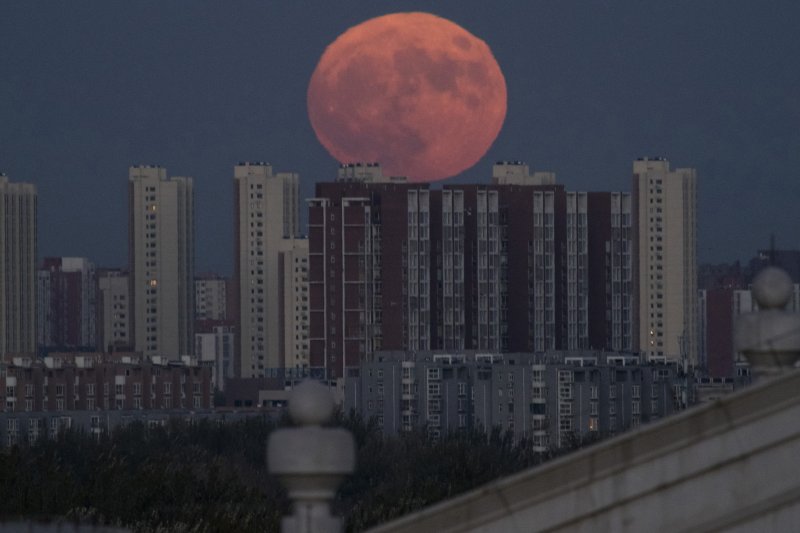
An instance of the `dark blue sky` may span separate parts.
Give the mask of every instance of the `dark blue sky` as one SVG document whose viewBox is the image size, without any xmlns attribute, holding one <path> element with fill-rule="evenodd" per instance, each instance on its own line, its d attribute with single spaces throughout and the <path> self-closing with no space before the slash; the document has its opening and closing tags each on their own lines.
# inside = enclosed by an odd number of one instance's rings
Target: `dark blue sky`
<svg viewBox="0 0 800 533">
<path fill-rule="evenodd" d="M 800 248 L 800 4 L 796 0 L 525 1 L 492 2 L 471 0 L 429 2 L 229 1 L 88 1 L 60 2 L 0 1 L 0 168 L 13 180 L 37 183 L 40 197 L 39 254 L 86 256 L 103 266 L 123 266 L 127 260 L 126 196 L 127 168 L 134 163 L 159 163 L 171 174 L 195 177 L 197 217 L 197 269 L 230 273 L 232 266 L 232 166 L 239 160 L 267 160 L 278 169 L 300 172 L 302 197 L 311 196 L 314 181 L 332 179 L 337 165 L 317 141 L 307 119 L 305 97 L 309 78 L 324 48 L 344 30 L 370 17 L 397 11 L 428 11 L 452 20 L 488 42 L 506 76 L 509 98 L 505 127 L 482 162 L 453 180 L 486 181 L 494 159 L 523 159 L 536 169 L 557 171 L 558 180 L 572 190 L 630 190 L 631 160 L 642 155 L 665 155 L 674 165 L 697 167 L 699 188 L 699 259 L 704 262 L 748 258 L 775 233 L 780 248 Z"/>
</svg>

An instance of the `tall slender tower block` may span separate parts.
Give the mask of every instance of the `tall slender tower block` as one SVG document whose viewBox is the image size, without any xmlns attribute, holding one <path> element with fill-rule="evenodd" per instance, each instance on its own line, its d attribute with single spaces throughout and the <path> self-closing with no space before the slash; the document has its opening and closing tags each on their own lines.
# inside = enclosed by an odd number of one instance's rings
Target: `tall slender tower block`
<svg viewBox="0 0 800 533">
<path fill-rule="evenodd" d="M 286 172 L 273 173 L 271 165 L 261 162 L 243 162 L 234 167 L 234 197 L 235 259 L 234 290 L 235 294 L 234 319 L 237 324 L 235 374 L 241 377 L 253 377 L 266 376 L 280 368 L 287 366 L 283 346 L 284 335 L 281 311 L 284 299 L 281 293 L 281 253 L 293 248 L 292 241 L 298 237 L 298 174 Z"/>
<path fill-rule="evenodd" d="M 634 314 L 638 322 L 634 328 L 635 336 L 634 347 L 651 359 L 680 360 L 684 358 L 690 363 L 697 363 L 698 346 L 696 240 L 696 170 L 688 168 L 670 170 L 669 162 L 662 158 L 642 158 L 633 163 L 633 198 L 635 262 L 634 302 L 637 307 Z"/>
<path fill-rule="evenodd" d="M 149 356 L 159 355 L 175 359 L 193 352 L 194 276 L 194 213 L 193 180 L 188 177 L 167 177 L 166 169 L 155 166 L 136 166 L 129 169 L 129 247 L 130 291 L 132 307 L 132 326 L 135 350 Z"/>
<path fill-rule="evenodd" d="M 4 174 L 0 174 L 0 359 L 7 354 L 33 354 L 36 350 L 36 282 L 37 230 L 37 192 L 34 184 L 24 183 L 11 183 Z"/>
</svg>

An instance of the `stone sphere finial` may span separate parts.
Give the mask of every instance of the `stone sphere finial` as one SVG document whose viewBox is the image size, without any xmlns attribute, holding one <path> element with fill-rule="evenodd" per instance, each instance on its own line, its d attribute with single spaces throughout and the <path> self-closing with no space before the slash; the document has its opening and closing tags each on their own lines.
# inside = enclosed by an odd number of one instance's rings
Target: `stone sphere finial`
<svg viewBox="0 0 800 533">
<path fill-rule="evenodd" d="M 331 420 L 336 405 L 329 389 L 317 381 L 307 380 L 294 387 L 288 399 L 288 412 L 294 423 L 301 425 L 320 425 Z"/>
<path fill-rule="evenodd" d="M 784 270 L 772 266 L 762 269 L 753 281 L 752 292 L 760 309 L 783 309 L 791 299 L 793 290 L 793 284 L 791 278 Z"/>
</svg>

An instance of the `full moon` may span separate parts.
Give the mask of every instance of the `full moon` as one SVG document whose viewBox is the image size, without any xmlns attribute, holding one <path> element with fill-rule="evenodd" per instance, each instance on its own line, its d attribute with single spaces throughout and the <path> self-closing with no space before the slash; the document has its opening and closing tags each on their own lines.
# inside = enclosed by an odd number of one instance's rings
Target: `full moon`
<svg viewBox="0 0 800 533">
<path fill-rule="evenodd" d="M 507 95 L 504 77 L 487 43 L 452 22 L 428 13 L 396 13 L 375 18 L 350 28 L 326 48 L 311 78 L 307 98 L 309 117 L 318 139 L 331 155 L 341 163 L 362 162 L 380 162 L 385 175 L 404 176 L 415 182 L 435 181 L 453 176 L 474 165 L 487 151 L 499 133 L 506 115 Z"/>
</svg>

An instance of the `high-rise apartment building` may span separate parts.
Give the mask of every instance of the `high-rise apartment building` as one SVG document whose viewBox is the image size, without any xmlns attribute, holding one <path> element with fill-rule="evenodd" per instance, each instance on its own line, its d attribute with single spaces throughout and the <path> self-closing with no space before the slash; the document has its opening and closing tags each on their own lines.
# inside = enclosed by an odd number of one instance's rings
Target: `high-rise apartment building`
<svg viewBox="0 0 800 533">
<path fill-rule="evenodd" d="M 130 288 L 132 308 L 132 330 L 135 350 L 147 356 L 161 355 L 173 359 L 192 353 L 194 342 L 193 330 L 194 300 L 194 215 L 193 180 L 188 177 L 167 177 L 166 169 L 156 166 L 139 166 L 129 168 L 129 252 Z"/>
<path fill-rule="evenodd" d="M 565 280 L 563 301 L 566 325 L 565 349 L 571 350 L 592 348 L 619 351 L 631 351 L 632 258 L 631 253 L 631 194 L 616 192 L 566 192 L 566 239 L 563 248 L 566 254 L 563 268 Z"/>
<path fill-rule="evenodd" d="M 95 293 L 97 286 L 94 266 L 87 258 L 65 257 L 50 257 L 45 259 L 37 274 L 38 281 L 37 304 L 37 341 L 40 349 L 50 350 L 83 349 L 96 349 L 96 298 Z"/>
<path fill-rule="evenodd" d="M 5 174 L 0 174 L 0 359 L 8 354 L 33 354 L 36 350 L 36 270 L 37 245 L 37 193 L 34 185 L 27 183 L 11 183 Z"/>
<path fill-rule="evenodd" d="M 281 322 L 283 299 L 281 293 L 281 253 L 294 248 L 293 240 L 299 238 L 298 205 L 298 174 L 283 172 L 274 173 L 271 165 L 261 162 L 243 162 L 234 167 L 234 197 L 235 269 L 233 286 L 234 294 L 234 321 L 237 327 L 235 375 L 242 377 L 258 377 L 267 375 L 293 363 L 284 359 L 284 326 Z"/>
<path fill-rule="evenodd" d="M 668 160 L 661 158 L 642 158 L 633 163 L 633 201 L 634 255 L 636 264 L 634 269 L 635 337 L 633 348 L 650 358 L 685 361 L 691 364 L 697 364 L 698 348 L 696 237 L 696 173 L 694 169 L 686 168 L 671 170 Z"/>
<path fill-rule="evenodd" d="M 347 367 L 356 366 L 366 356 L 380 350 L 421 351 L 425 350 L 546 351 L 584 348 L 629 350 L 631 345 L 631 199 L 626 193 L 573 193 L 556 184 L 553 173 L 532 173 L 520 162 L 500 162 L 494 167 L 491 185 L 446 185 L 437 191 L 424 184 L 383 177 L 377 164 L 341 166 L 337 182 L 318 183 L 315 197 L 309 201 L 310 367 L 324 369 L 329 377 L 342 377 Z"/>
<path fill-rule="evenodd" d="M 130 288 L 130 282 L 128 273 L 117 269 L 100 269 L 97 273 L 97 323 L 96 330 L 98 350 L 106 353 L 131 351 L 133 347 Z"/>
</svg>

